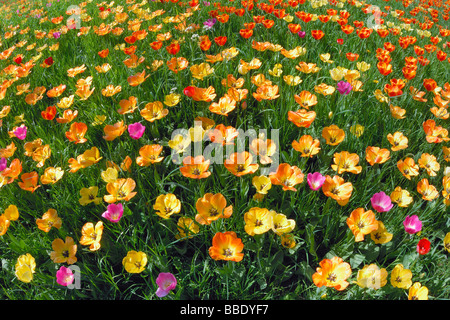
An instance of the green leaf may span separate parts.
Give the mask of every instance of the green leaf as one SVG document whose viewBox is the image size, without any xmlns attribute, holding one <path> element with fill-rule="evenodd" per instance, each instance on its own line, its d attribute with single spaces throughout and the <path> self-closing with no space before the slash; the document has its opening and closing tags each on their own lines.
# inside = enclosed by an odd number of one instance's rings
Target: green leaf
<svg viewBox="0 0 450 320">
<path fill-rule="evenodd" d="M 365 256 L 361 254 L 354 254 L 350 259 L 350 264 L 352 268 L 356 268 L 365 260 Z"/>
</svg>

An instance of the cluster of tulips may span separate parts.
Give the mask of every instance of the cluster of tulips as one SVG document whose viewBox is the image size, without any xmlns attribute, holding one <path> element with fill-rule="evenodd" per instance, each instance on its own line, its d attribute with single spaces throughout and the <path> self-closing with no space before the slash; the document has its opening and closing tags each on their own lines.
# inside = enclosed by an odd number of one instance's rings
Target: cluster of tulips
<svg viewBox="0 0 450 320">
<path fill-rule="evenodd" d="M 178 167 L 166 159 L 183 155 L 192 145 L 201 141 L 224 147 L 236 144 L 239 117 L 275 105 L 282 98 L 295 105 L 279 116 L 288 121 L 281 131 L 298 130 L 299 136 L 289 143 L 299 163 L 283 161 L 267 174 L 257 172 L 272 163 L 283 147 L 263 134 L 251 139 L 248 150 L 232 153 L 222 162 L 227 174 L 252 185 L 251 194 L 246 195 L 250 206 L 238 213 L 227 193 L 204 192 L 197 199 L 183 199 L 175 192 L 157 192 L 151 205 L 152 219 L 169 220 L 177 216 L 175 240 L 188 241 L 219 221 L 242 216 L 241 229 L 214 232 L 208 245 L 209 258 L 239 263 L 245 259 L 245 238 L 268 233 L 274 233 L 283 249 L 298 248 L 298 219 L 269 207 L 265 201 L 275 192 L 294 194 L 303 188 L 312 194 L 322 193 L 328 201 L 348 210 L 345 228 L 351 231 L 355 242 L 364 242 L 369 236 L 376 245 L 386 245 L 394 236 L 382 216 L 394 207 L 409 208 L 416 197 L 400 181 L 412 181 L 421 200 L 430 203 L 438 200 L 445 210 L 450 204 L 450 171 L 443 165 L 450 161 L 449 137 L 445 122 L 449 117 L 450 79 L 434 77 L 430 69 L 448 76 L 450 58 L 449 1 L 435 0 L 385 2 L 381 8 L 359 0 L 249 0 L 220 2 L 168 0 L 103 2 L 85 1 L 69 8 L 69 3 L 58 0 L 33 5 L 25 1 L 2 4 L 0 16 L 8 22 L 0 37 L 0 91 L 2 138 L 0 150 L 0 186 L 3 190 L 18 185 L 16 203 L 2 199 L 3 212 L 0 218 L 0 236 L 5 237 L 20 220 L 21 197 L 41 193 L 44 198 L 49 188 L 65 185 L 65 180 L 97 169 L 98 185 L 78 186 L 78 207 L 104 207 L 95 221 L 83 221 L 83 226 L 64 237 L 52 239 L 49 257 L 59 268 L 55 275 L 58 285 L 71 286 L 76 276 L 70 266 L 80 263 L 79 245 L 89 253 L 101 251 L 105 225 L 118 225 L 127 218 L 126 207 L 147 192 L 139 187 L 146 178 L 139 170 L 168 164 L 181 184 L 198 185 L 217 176 L 214 163 L 203 155 L 185 156 Z M 398 122 L 397 130 L 359 150 L 341 149 L 350 135 L 359 140 L 370 123 L 348 126 L 332 123 L 334 114 L 331 110 L 322 126 L 318 115 L 330 102 L 360 95 L 360 104 L 372 97 Z M 351 204 L 355 194 L 353 179 L 365 170 L 390 164 L 397 176 L 390 192 L 378 191 L 371 196 L 371 209 Z M 349 263 L 336 256 L 320 260 L 311 279 L 314 284 L 342 291 L 349 286 L 352 269 Z M 434 149 L 398 157 L 412 142 L 401 125 L 410 109 L 396 105 L 400 98 L 419 104 L 427 117 L 417 130 Z M 398 262 L 390 273 L 392 287 L 408 289 L 408 299 L 428 299 L 428 287 L 413 279 L 412 271 Z M 296 41 L 311 41 L 319 47 L 325 41 L 338 48 L 340 56 L 317 51 L 317 61 L 309 62 L 306 58 L 313 48 L 281 46 L 281 39 L 265 38 L 277 28 Z M 78 41 L 98 41 L 103 47 L 94 47 L 95 59 L 68 65 L 61 48 L 74 39 Z M 417 254 L 426 255 L 435 244 L 422 234 L 421 214 L 408 214 L 402 219 L 406 236 L 417 240 Z M 379 289 L 387 284 L 388 271 L 373 263 L 362 267 L 357 273 L 355 282 L 362 288 Z M 52 230 L 65 228 L 65 213 L 49 207 L 45 212 L 34 213 L 34 228 L 50 236 Z M 124 271 L 135 274 L 145 272 L 150 259 L 144 251 L 128 249 L 122 261 Z M 18 280 L 30 284 L 38 267 L 32 254 L 24 253 L 16 259 L 15 274 Z M 176 275 L 162 271 L 156 280 L 158 298 L 168 295 L 177 285 Z M 199 124 L 178 135 L 170 136 L 162 122 L 172 129 L 186 111 Z M 304 164 L 326 153 L 331 156 L 331 166 L 307 172 Z M 132 146 L 139 147 L 118 161 L 113 161 L 111 148 Z M 156 85 L 160 77 L 166 77 L 162 92 L 147 94 L 145 86 Z M 59 82 L 41 86 L 37 75 L 53 76 Z M 110 104 L 108 111 L 91 113 L 85 106 Z M 350 36 L 364 48 L 345 49 Z M 443 249 L 450 252 L 450 231 L 443 239 Z M 252 52 L 253 59 L 240 58 L 245 50 Z M 65 148 L 71 152 L 67 159 L 59 156 Z M 370 24 L 356 17 L 371 18 L 377 27 Z M 196 214 L 185 214 L 188 202 Z M 122 79 L 109 76 L 124 72 L 128 75 Z M 46 136 L 41 133 L 50 128 L 55 131 Z M 255 55 L 272 57 L 270 62 Z M 112 79 L 116 82 L 96 87 Z M 173 78 L 177 85 L 168 84 Z"/>
</svg>

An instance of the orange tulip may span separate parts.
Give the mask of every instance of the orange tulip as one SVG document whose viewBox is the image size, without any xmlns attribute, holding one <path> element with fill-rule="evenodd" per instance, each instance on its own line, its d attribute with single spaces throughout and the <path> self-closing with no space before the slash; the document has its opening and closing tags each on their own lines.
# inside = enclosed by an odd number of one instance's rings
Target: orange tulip
<svg viewBox="0 0 450 320">
<path fill-rule="evenodd" d="M 294 24 L 290 23 L 289 25 L 288 23 L 288 29 L 289 29 L 291 33 L 296 34 L 300 31 L 301 31 L 301 25 L 299 24 Z"/>
<path fill-rule="evenodd" d="M 346 222 L 348 226 L 354 235 L 355 237 L 355 242 L 360 242 L 364 240 L 364 236 L 378 229 L 378 222 L 373 211 L 368 209 L 367 211 L 363 208 L 358 208 L 353 210 Z"/>
<path fill-rule="evenodd" d="M 118 122 L 113 125 L 107 125 L 104 127 L 104 131 L 106 135 L 102 137 L 107 141 L 111 141 L 115 139 L 123 134 L 127 128 L 127 125 L 124 125 L 124 121 L 123 120 Z"/>
<path fill-rule="evenodd" d="M 385 29 L 382 29 L 381 28 L 377 29 L 377 31 L 378 35 L 382 38 L 384 38 L 389 35 L 389 30 Z"/>
<path fill-rule="evenodd" d="M 423 153 L 419 159 L 418 162 L 419 167 L 425 169 L 430 176 L 436 176 L 438 171 L 440 170 L 440 165 L 435 156 L 427 153 Z"/>
<path fill-rule="evenodd" d="M 120 178 L 112 182 L 107 183 L 106 189 L 109 194 L 104 196 L 104 201 L 108 203 L 114 203 L 118 201 L 128 201 L 134 197 L 138 193 L 133 191 L 136 185 L 135 181 L 131 178 Z"/>
<path fill-rule="evenodd" d="M 218 103 L 214 102 L 209 106 L 209 110 L 214 113 L 219 115 L 228 116 L 229 113 L 235 109 L 236 105 L 236 101 L 233 99 L 227 94 L 226 94 L 218 100 L 220 101 Z"/>
<path fill-rule="evenodd" d="M 416 55 L 420 56 L 423 55 L 425 50 L 421 47 L 417 46 L 414 46 L 414 50 L 416 54 Z"/>
<path fill-rule="evenodd" d="M 162 152 L 163 148 L 161 145 L 157 144 L 154 144 L 150 145 L 146 145 L 140 148 L 139 153 L 140 157 L 139 155 L 136 159 L 137 166 L 138 165 L 142 167 L 145 167 L 155 163 L 161 162 L 161 161 L 165 158 L 160 156 L 161 152 Z"/>
<path fill-rule="evenodd" d="M 251 140 L 249 148 L 252 153 L 258 155 L 260 163 L 264 165 L 272 163 L 274 161 L 271 159 L 271 155 L 272 157 L 276 151 L 276 144 L 270 139 L 266 139 L 262 136 L 258 137 L 260 138 L 256 138 L 252 140 Z"/>
<path fill-rule="evenodd" d="M 360 55 L 355 53 L 349 52 L 347 54 L 346 52 L 346 57 L 348 60 L 353 62 L 354 61 L 358 60 L 359 56 Z"/>
<path fill-rule="evenodd" d="M 109 53 L 109 49 L 106 49 L 99 51 L 98 54 L 101 58 L 105 58 L 107 57 Z"/>
<path fill-rule="evenodd" d="M 196 214 L 195 219 L 199 224 L 204 225 L 208 225 L 220 218 L 228 218 L 232 215 L 233 205 L 227 206 L 227 202 L 224 196 L 220 193 L 214 194 L 210 193 L 206 193 L 203 197 L 198 199 L 196 203 L 196 208 L 198 213 Z"/>
<path fill-rule="evenodd" d="M 322 186 L 322 190 L 325 195 L 332 198 L 337 201 L 340 206 L 345 206 L 348 202 L 352 194 L 353 189 L 353 185 L 349 182 L 345 182 L 343 178 L 339 176 L 332 177 L 327 175 L 324 183 Z"/>
<path fill-rule="evenodd" d="M 345 132 L 337 126 L 335 125 L 330 125 L 332 126 L 324 127 L 322 131 L 322 137 L 326 140 L 326 144 L 334 146 L 339 144 L 344 140 L 345 136 Z"/>
<path fill-rule="evenodd" d="M 129 46 L 131 47 L 127 47 L 123 49 L 123 52 L 128 55 L 130 55 L 134 53 L 135 53 L 135 52 L 137 48 L 137 46 Z"/>
<path fill-rule="evenodd" d="M 140 58 L 135 54 L 134 53 L 128 56 L 130 57 L 122 62 L 127 66 L 127 67 L 132 69 L 138 67 L 145 59 L 145 58 L 141 56 Z"/>
<path fill-rule="evenodd" d="M 28 172 L 30 173 L 25 173 L 21 175 L 22 182 L 18 182 L 19 187 L 24 190 L 29 191 L 33 193 L 34 191 L 40 187 L 40 185 L 38 185 L 38 173 L 36 172 Z"/>
<path fill-rule="evenodd" d="M 293 111 L 288 111 L 288 120 L 290 121 L 298 127 L 300 127 L 309 128 L 316 117 L 316 112 L 314 111 L 309 111 L 305 109 L 299 109 L 301 110 Z"/>
<path fill-rule="evenodd" d="M 232 231 L 222 232 L 216 233 L 212 240 L 212 246 L 210 247 L 208 252 L 212 259 L 217 260 L 223 260 L 230 261 L 239 262 L 243 259 L 244 255 L 242 252 L 244 246 L 241 239 L 237 237 L 236 233 Z"/>
<path fill-rule="evenodd" d="M 136 36 L 132 35 L 131 35 L 129 36 L 128 36 L 124 38 L 125 42 L 129 44 L 133 44 L 138 40 Z"/>
<path fill-rule="evenodd" d="M 241 36 L 245 39 L 246 39 L 250 38 L 253 34 L 253 30 L 251 29 L 240 29 L 240 31 L 239 32 Z"/>
<path fill-rule="evenodd" d="M 388 141 L 390 142 L 392 146 L 391 149 L 393 151 L 398 151 L 404 149 L 406 149 L 408 146 L 408 138 L 401 132 L 396 132 L 393 134 L 389 133 L 387 136 Z"/>
<path fill-rule="evenodd" d="M 218 124 L 214 129 L 208 130 L 207 134 L 211 142 L 216 143 L 223 145 L 232 145 L 234 144 L 233 140 L 237 137 L 239 133 L 234 127 L 230 126 L 226 126 L 222 124 Z"/>
<path fill-rule="evenodd" d="M 268 29 L 272 28 L 275 23 L 274 21 L 269 19 L 266 19 L 262 21 L 263 26 L 267 29 Z"/>
<path fill-rule="evenodd" d="M 101 246 L 100 242 L 102 237 L 103 231 L 103 223 L 102 221 L 98 221 L 95 225 L 95 227 L 93 223 L 89 222 L 84 224 L 81 231 L 82 235 L 80 239 L 80 244 L 83 245 L 89 245 L 89 249 L 90 251 L 94 251 L 99 250 Z"/>
<path fill-rule="evenodd" d="M 385 84 L 384 89 L 384 90 L 389 96 L 390 97 L 395 97 L 403 94 L 402 87 L 402 86 L 395 83 L 393 83 L 393 79 L 391 79 L 390 82 L 390 84 Z"/>
<path fill-rule="evenodd" d="M 58 215 L 56 210 L 54 209 L 48 209 L 43 215 L 40 219 L 36 219 L 36 223 L 39 229 L 45 232 L 49 232 L 53 226 L 55 229 L 60 229 L 62 225 L 62 220 Z"/>
<path fill-rule="evenodd" d="M 397 167 L 404 177 L 408 179 L 409 180 L 411 180 L 411 176 L 417 176 L 419 173 L 419 168 L 417 164 L 415 162 L 413 158 L 409 157 L 408 157 L 403 160 L 399 160 L 397 163 Z"/>
<path fill-rule="evenodd" d="M 306 90 L 304 90 L 298 95 L 294 95 L 294 99 L 298 105 L 299 104 L 302 108 L 308 109 L 311 107 L 315 106 L 318 102 L 317 100 L 317 96 Z"/>
<path fill-rule="evenodd" d="M 99 162 L 102 158 L 99 151 L 97 147 L 93 147 L 90 149 L 86 150 L 83 154 L 79 155 L 76 159 L 72 158 L 69 159 L 69 165 L 71 169 L 70 172 L 74 173 L 75 172 L 82 168 L 85 168 Z"/>
<path fill-rule="evenodd" d="M 266 84 L 261 85 L 257 88 L 256 92 L 253 93 L 253 97 L 257 100 L 259 101 L 266 100 L 273 100 L 279 97 L 279 88 L 277 85 L 273 85 L 265 83 Z"/>
<path fill-rule="evenodd" d="M 5 178 L 6 180 L 6 184 L 12 183 L 15 179 L 17 179 L 22 171 L 22 163 L 19 159 L 15 159 L 11 161 L 10 165 L 1 172 L 0 173 L 4 180 Z"/>
<path fill-rule="evenodd" d="M 342 258 L 338 257 L 334 257 L 330 259 L 324 259 L 319 263 L 320 267 L 317 268 L 315 273 L 312 276 L 313 281 L 316 286 L 319 287 L 325 286 L 334 288 L 339 291 L 342 291 L 348 287 L 349 283 L 345 280 L 351 276 L 352 271 L 349 263 L 344 262 Z"/>
<path fill-rule="evenodd" d="M 70 130 L 65 132 L 65 134 L 69 141 L 73 142 L 76 144 L 83 143 L 87 141 L 88 140 L 84 137 L 88 129 L 86 124 L 81 122 L 79 123 L 75 122 L 71 124 L 70 129 Z"/>
<path fill-rule="evenodd" d="M 314 39 L 319 40 L 324 37 L 325 33 L 321 30 L 312 30 L 311 33 Z"/>
<path fill-rule="evenodd" d="M 381 164 L 387 161 L 390 157 L 390 151 L 387 149 L 382 149 L 378 147 L 370 146 L 369 145 L 366 149 L 366 161 L 372 166 L 376 164 L 376 163 Z"/>
<path fill-rule="evenodd" d="M 350 25 L 343 25 L 342 27 L 341 25 L 341 29 L 346 35 L 347 33 L 347 35 L 352 33 L 354 31 L 354 27 L 353 27 Z"/>
<path fill-rule="evenodd" d="M 132 96 L 130 96 L 129 99 L 123 99 L 119 102 L 120 108 L 120 109 L 116 111 L 120 114 L 127 114 L 132 113 L 136 110 L 137 106 L 137 101 L 136 97 Z"/>
<path fill-rule="evenodd" d="M 284 192 L 288 190 L 296 192 L 298 190 L 294 187 L 298 184 L 302 183 L 304 179 L 304 175 L 301 170 L 301 169 L 296 166 L 291 166 L 287 163 L 281 163 L 278 167 L 276 171 L 269 174 L 269 178 L 270 178 L 272 185 L 281 185 Z"/>
<path fill-rule="evenodd" d="M 69 123 L 74 120 L 77 116 L 78 115 L 78 111 L 77 110 L 73 111 L 73 110 L 68 109 L 63 111 L 63 116 L 61 117 L 56 118 L 56 121 L 59 123 Z"/>
<path fill-rule="evenodd" d="M 45 109 L 45 110 L 41 112 L 41 115 L 43 119 L 48 120 L 50 121 L 54 119 L 56 115 L 56 111 L 57 111 L 55 106 L 50 106 Z"/>
<path fill-rule="evenodd" d="M 402 68 L 402 72 L 405 79 L 410 80 L 414 78 L 416 76 L 416 72 L 417 68 L 413 68 L 406 67 Z"/>
<path fill-rule="evenodd" d="M 216 95 L 214 87 L 210 86 L 207 88 L 201 88 L 193 86 L 189 86 L 184 89 L 185 96 L 186 95 L 196 101 L 201 101 L 210 102 L 215 99 Z"/>
<path fill-rule="evenodd" d="M 345 172 L 349 172 L 354 174 L 358 174 L 362 171 L 362 167 L 357 165 L 359 161 L 359 156 L 355 153 L 350 153 L 347 151 L 342 151 L 339 153 L 335 153 L 333 157 L 333 162 L 335 163 L 331 165 L 332 169 L 338 173 L 336 174 L 341 174 Z"/>
<path fill-rule="evenodd" d="M 436 187 L 430 184 L 428 180 L 429 179 L 423 178 L 425 179 L 420 180 L 417 185 L 417 191 L 422 195 L 422 199 L 427 201 L 431 201 L 439 197 L 439 192 L 436 188 Z"/>
<path fill-rule="evenodd" d="M 392 65 L 388 63 L 384 62 L 378 62 L 377 65 L 377 67 L 380 73 L 381 74 L 385 76 L 389 74 L 393 71 L 392 69 Z"/>
<path fill-rule="evenodd" d="M 50 98 L 57 97 L 61 95 L 65 90 L 66 89 L 66 85 L 62 84 L 58 86 L 53 88 L 48 91 L 47 92 L 47 96 Z"/>
<path fill-rule="evenodd" d="M 214 40 L 217 45 L 221 46 L 225 45 L 227 41 L 227 37 L 225 36 L 218 36 L 220 37 L 215 37 Z"/>
<path fill-rule="evenodd" d="M 299 140 L 299 141 L 294 140 L 292 143 L 292 147 L 297 151 L 301 152 L 301 157 L 309 157 L 311 158 L 319 152 L 321 148 L 318 146 L 320 146 L 320 142 L 318 139 L 314 139 L 312 136 L 308 135 L 303 135 Z"/>
<path fill-rule="evenodd" d="M 189 64 L 188 60 L 186 58 L 182 57 L 177 57 L 179 58 L 174 57 L 173 58 L 166 62 L 166 64 L 170 70 L 176 73 L 187 68 Z"/>
<path fill-rule="evenodd" d="M 207 35 L 199 38 L 199 46 L 202 51 L 208 51 L 210 48 L 212 44 L 212 43 Z"/>
<path fill-rule="evenodd" d="M 231 154 L 229 158 L 225 160 L 224 166 L 227 170 L 233 174 L 238 177 L 248 174 L 252 174 L 258 170 L 259 166 L 257 163 L 253 163 L 253 157 L 248 151 L 244 151 L 239 153 L 237 152 Z"/>
<path fill-rule="evenodd" d="M 427 91 L 433 91 L 437 88 L 437 84 L 435 80 L 430 78 L 425 78 L 423 81 L 423 85 Z"/>
<path fill-rule="evenodd" d="M 151 48 L 154 50 L 158 50 L 162 47 L 163 43 L 162 41 L 155 41 L 151 43 L 150 44 Z"/>
<path fill-rule="evenodd" d="M 373 29 L 365 28 L 367 27 L 362 27 L 361 29 L 357 29 L 356 33 L 360 39 L 365 39 L 369 37 L 373 31 Z"/>
<path fill-rule="evenodd" d="M 447 57 L 447 53 L 443 52 L 445 51 L 440 50 L 438 51 L 436 56 L 439 61 L 444 61 Z"/>
<path fill-rule="evenodd" d="M 427 142 L 432 143 L 440 143 L 444 141 L 449 141 L 448 134 L 448 130 L 440 126 L 436 126 L 436 124 L 434 120 L 430 119 L 423 123 L 423 129 L 426 135 L 426 138 Z"/>
<path fill-rule="evenodd" d="M 180 168 L 180 171 L 183 176 L 194 179 L 201 179 L 209 177 L 212 174 L 208 170 L 210 164 L 210 160 L 207 160 L 201 155 L 195 157 L 189 156 L 183 159 L 183 167 Z"/>
<path fill-rule="evenodd" d="M 127 83 L 128 81 L 129 85 L 134 87 L 139 85 L 145 81 L 149 76 L 150 75 L 145 76 L 145 70 L 143 70 L 143 71 L 134 75 L 130 76 L 127 79 Z"/>
</svg>

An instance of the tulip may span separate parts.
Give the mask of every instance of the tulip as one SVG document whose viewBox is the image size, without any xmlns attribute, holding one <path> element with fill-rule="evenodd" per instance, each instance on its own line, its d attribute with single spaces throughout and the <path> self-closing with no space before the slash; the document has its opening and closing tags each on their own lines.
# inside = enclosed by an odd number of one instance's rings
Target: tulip
<svg viewBox="0 0 450 320">
<path fill-rule="evenodd" d="M 337 83 L 337 90 L 338 90 L 340 94 L 348 95 L 351 91 L 352 89 L 352 85 L 349 83 L 345 81 L 341 81 Z"/>
<path fill-rule="evenodd" d="M 7 165 L 7 158 L 2 157 L 0 160 L 0 172 L 1 172 L 6 169 Z"/>
<path fill-rule="evenodd" d="M 63 286 L 68 286 L 68 285 L 73 283 L 74 279 L 74 275 L 71 270 L 70 268 L 67 268 L 63 266 L 62 265 L 58 271 L 57 271 L 56 275 L 57 283 Z"/>
<path fill-rule="evenodd" d="M 27 127 L 25 125 L 21 125 L 21 126 L 15 129 L 13 133 L 15 137 L 19 138 L 17 139 L 24 140 L 26 138 L 27 132 Z"/>
<path fill-rule="evenodd" d="M 381 191 L 382 192 L 376 193 L 372 196 L 371 201 L 372 206 L 376 211 L 381 212 L 386 212 L 390 210 L 393 206 L 390 197 L 385 194 L 385 193 Z"/>
<path fill-rule="evenodd" d="M 137 140 L 137 139 L 141 138 L 144 132 L 146 127 L 140 123 L 138 122 L 131 124 L 127 127 L 130 137 Z"/>
<path fill-rule="evenodd" d="M 317 172 L 313 173 L 308 173 L 307 178 L 307 182 L 310 188 L 315 191 L 319 190 L 322 186 L 326 179 L 321 173 Z"/>
<path fill-rule="evenodd" d="M 158 284 L 158 288 L 156 292 L 156 295 L 161 298 L 169 294 L 169 292 L 175 288 L 177 284 L 177 281 L 174 275 L 170 273 L 160 273 L 157 278 L 156 281 L 157 286 Z"/>
<path fill-rule="evenodd" d="M 420 255 L 424 255 L 428 253 L 430 250 L 430 244 L 431 244 L 429 240 L 425 238 L 424 238 L 420 240 L 417 245 L 417 251 Z"/>
<path fill-rule="evenodd" d="M 123 214 L 123 206 L 121 203 L 117 204 L 112 203 L 107 206 L 107 211 L 105 211 L 102 215 L 103 218 L 105 218 L 111 222 L 115 222 L 113 223 L 119 222 Z"/>
<path fill-rule="evenodd" d="M 413 215 L 411 216 L 407 216 L 404 221 L 403 224 L 406 232 L 410 234 L 414 234 L 422 230 L 422 223 L 419 219 L 417 215 Z"/>
</svg>

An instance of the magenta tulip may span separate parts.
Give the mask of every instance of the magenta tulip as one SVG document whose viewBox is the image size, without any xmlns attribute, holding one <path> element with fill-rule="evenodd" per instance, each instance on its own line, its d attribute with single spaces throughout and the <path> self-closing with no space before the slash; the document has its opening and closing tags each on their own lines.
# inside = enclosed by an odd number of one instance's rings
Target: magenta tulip
<svg viewBox="0 0 450 320">
<path fill-rule="evenodd" d="M 322 186 L 326 179 L 321 173 L 317 172 L 313 173 L 308 173 L 307 178 L 307 182 L 310 188 L 315 191 L 319 190 Z"/>
<path fill-rule="evenodd" d="M 177 284 L 177 281 L 174 275 L 170 273 L 160 273 L 157 278 L 156 281 L 157 286 L 158 284 L 158 288 L 155 294 L 159 297 L 163 297 L 169 294 L 169 292 L 175 288 Z"/>
<path fill-rule="evenodd" d="M 74 275 L 71 269 L 63 266 L 62 265 L 58 271 L 57 271 L 56 275 L 56 279 L 57 283 L 63 286 L 67 286 L 73 283 L 74 279 Z"/>
<path fill-rule="evenodd" d="M 417 215 L 413 215 L 411 216 L 407 216 L 404 221 L 403 224 L 406 232 L 410 234 L 414 234 L 422 230 L 422 223 L 419 219 Z"/>
<path fill-rule="evenodd" d="M 145 130 L 145 126 L 138 122 L 128 125 L 128 130 L 130 137 L 134 139 L 138 139 L 141 138 Z"/>
<path fill-rule="evenodd" d="M 102 215 L 102 217 L 110 221 L 115 223 L 119 222 L 122 217 L 123 213 L 123 206 L 121 203 L 117 204 L 112 203 L 107 206 L 107 211 L 105 211 Z"/>
<path fill-rule="evenodd" d="M 390 197 L 386 195 L 383 191 L 380 191 L 382 192 L 376 193 L 372 196 L 371 201 L 372 206 L 376 211 L 381 212 L 386 212 L 390 210 L 393 206 Z"/>
</svg>

